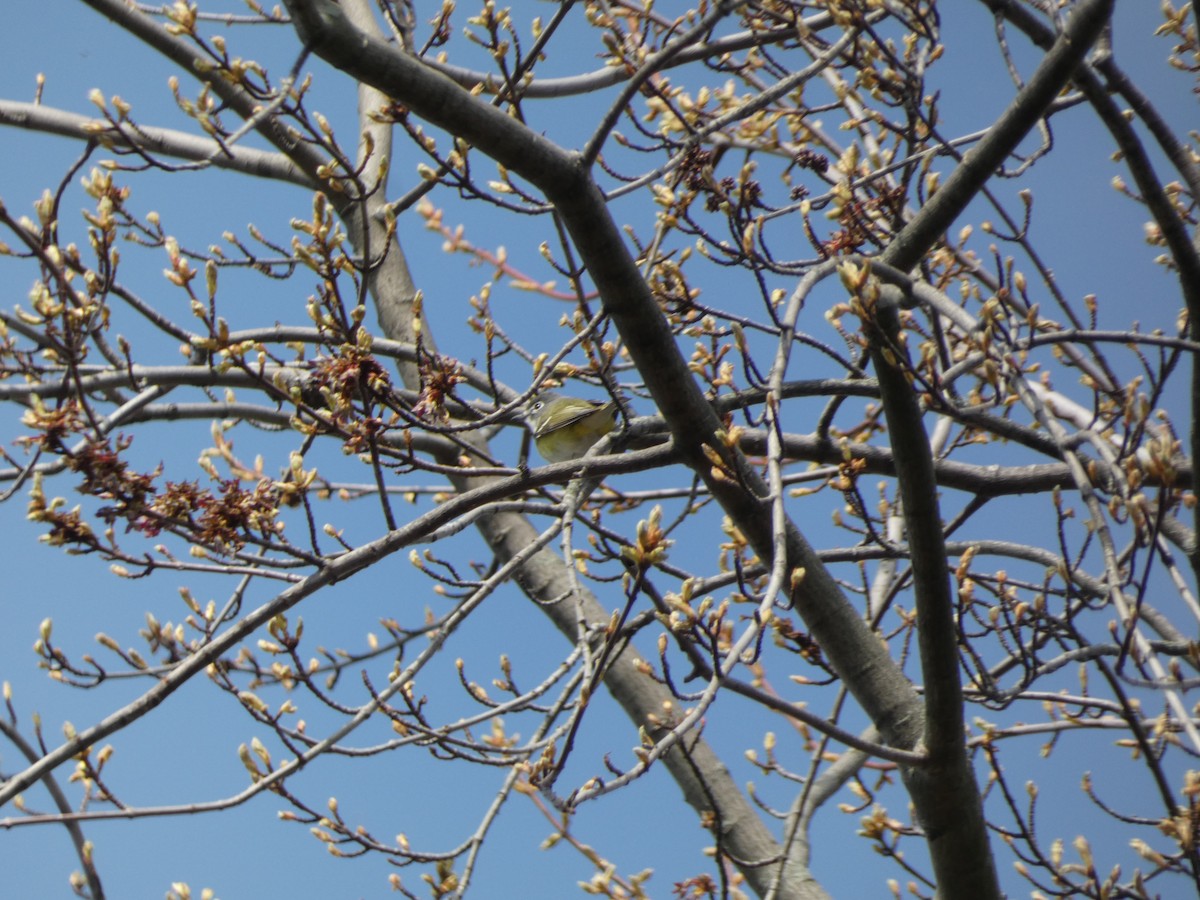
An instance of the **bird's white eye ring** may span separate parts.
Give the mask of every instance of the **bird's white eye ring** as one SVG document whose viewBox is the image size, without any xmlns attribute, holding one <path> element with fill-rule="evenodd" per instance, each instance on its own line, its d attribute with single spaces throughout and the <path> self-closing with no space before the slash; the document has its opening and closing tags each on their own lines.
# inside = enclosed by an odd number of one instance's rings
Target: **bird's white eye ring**
<svg viewBox="0 0 1200 900">
<path fill-rule="evenodd" d="M 531 408 L 533 412 L 539 411 L 545 406 L 545 402 L 540 400 L 535 402 Z"/>
</svg>

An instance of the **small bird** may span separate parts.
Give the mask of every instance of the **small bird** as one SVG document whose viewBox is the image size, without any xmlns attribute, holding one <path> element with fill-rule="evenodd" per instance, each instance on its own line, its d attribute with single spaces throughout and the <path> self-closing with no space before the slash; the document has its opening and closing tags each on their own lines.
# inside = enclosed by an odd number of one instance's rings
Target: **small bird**
<svg viewBox="0 0 1200 900">
<path fill-rule="evenodd" d="M 534 442 L 541 456 L 551 464 L 580 458 L 602 437 L 612 431 L 616 425 L 618 409 L 614 401 L 602 402 L 562 396 L 554 392 L 545 391 L 532 399 L 525 411 L 525 419 L 533 434 Z"/>
</svg>

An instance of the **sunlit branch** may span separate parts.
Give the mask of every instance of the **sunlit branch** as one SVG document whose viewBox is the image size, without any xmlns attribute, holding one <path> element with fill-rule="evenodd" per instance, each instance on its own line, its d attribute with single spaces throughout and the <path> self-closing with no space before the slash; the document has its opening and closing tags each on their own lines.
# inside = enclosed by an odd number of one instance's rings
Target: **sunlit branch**
<svg viewBox="0 0 1200 900">
<path fill-rule="evenodd" d="M 85 116 L 36 104 L 0 99 L 0 125 L 54 134 L 86 142 L 95 142 L 120 154 L 122 149 L 135 148 L 143 153 L 194 162 L 196 168 L 212 167 L 299 185 L 314 189 L 319 185 L 284 154 L 234 146 L 220 147 L 211 139 L 175 130 L 139 124 L 135 127 L 119 122 Z"/>
</svg>

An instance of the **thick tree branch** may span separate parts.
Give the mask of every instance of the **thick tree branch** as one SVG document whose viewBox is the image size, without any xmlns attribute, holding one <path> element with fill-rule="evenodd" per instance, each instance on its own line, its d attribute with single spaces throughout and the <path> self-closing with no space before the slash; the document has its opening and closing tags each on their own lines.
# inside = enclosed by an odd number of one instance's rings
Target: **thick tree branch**
<svg viewBox="0 0 1200 900">
<path fill-rule="evenodd" d="M 920 406 L 908 377 L 912 369 L 902 342 L 899 316 L 895 308 L 880 306 L 868 326 L 872 358 L 878 377 L 893 450 L 911 554 L 919 626 L 918 636 L 925 691 L 925 741 L 933 764 L 929 768 L 907 770 L 906 777 L 929 842 L 940 889 L 946 897 L 1000 896 L 974 776 L 963 742 L 964 716 L 958 660 L 958 638 L 932 456 Z M 1111 16 L 1113 0 L 1086 0 L 1075 7 L 1066 29 L 1018 96 L 932 197 L 884 250 L 882 261 L 902 271 L 910 271 L 936 243 L 1028 133 L 1065 86 Z"/>
</svg>

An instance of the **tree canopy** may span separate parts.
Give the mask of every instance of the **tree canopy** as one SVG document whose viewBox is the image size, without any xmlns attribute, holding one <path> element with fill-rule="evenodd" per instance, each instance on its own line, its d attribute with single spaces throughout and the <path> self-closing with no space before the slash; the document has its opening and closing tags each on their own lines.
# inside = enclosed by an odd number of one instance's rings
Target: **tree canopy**
<svg viewBox="0 0 1200 900">
<path fill-rule="evenodd" d="M 1200 242 L 1196 240 L 1195 29 L 1190 6 L 900 0 L 518 3 L 288 0 L 281 6 L 83 0 L 62 6 L 97 30 L 91 92 L 70 93 L 80 64 L 41 45 L 0 87 L 8 166 L 0 181 L 0 393 L 4 421 L 3 497 L 56 553 L 84 558 L 57 572 L 14 525 L 8 553 L 47 589 L 6 596 L 5 629 L 35 653 L 4 659 L 0 837 L 70 835 L 80 896 L 132 889 L 237 896 L 238 864 L 209 858 L 193 881 L 151 884 L 106 870 L 105 839 L 152 820 L 166 841 L 182 823 L 248 809 L 224 837 L 246 845 L 268 827 L 404 896 L 821 897 L 850 895 L 1164 897 L 1200 893 L 1196 499 Z M 618 425 L 582 456 L 548 464 L 533 450 L 522 412 L 545 390 L 616 404 Z M 291 894 L 314 888 L 301 867 L 270 876 Z M 12 12 L 14 41 L 33 43 L 33 18 Z M 576 867 L 543 876 L 549 848 Z"/>
</svg>

